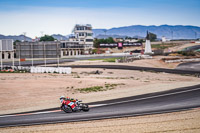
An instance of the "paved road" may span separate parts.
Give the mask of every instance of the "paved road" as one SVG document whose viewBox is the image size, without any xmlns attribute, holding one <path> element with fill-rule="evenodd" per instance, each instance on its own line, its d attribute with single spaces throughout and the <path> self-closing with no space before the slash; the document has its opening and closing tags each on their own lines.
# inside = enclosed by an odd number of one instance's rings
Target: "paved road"
<svg viewBox="0 0 200 133">
<path fill-rule="evenodd" d="M 68 58 L 64 59 L 60 59 L 59 62 L 59 63 L 70 62 L 78 61 L 82 60 L 97 59 L 113 58 L 123 57 L 125 56 L 98 56 L 94 57 L 78 57 L 80 58 L 76 57 Z M 45 63 L 45 61 L 43 60 L 35 60 L 33 63 L 34 66 L 40 65 L 44 65 Z M 32 65 L 32 61 L 30 59 L 29 61 L 25 61 L 21 62 L 21 66 L 30 66 Z M 57 59 L 48 59 L 47 61 L 46 59 L 46 64 L 57 64 Z M 12 62 L 4 62 L 3 65 L 5 65 L 12 66 Z M 15 66 L 18 66 L 19 64 L 19 62 L 17 61 L 14 62 Z"/>
<path fill-rule="evenodd" d="M 153 72 L 163 72 L 167 73 L 180 74 L 187 74 L 200 75 L 200 71 L 186 70 L 171 69 L 159 68 L 145 67 L 133 66 L 117 65 L 73 65 L 71 66 L 61 66 L 64 67 L 81 68 L 96 68 L 111 69 L 132 70 L 146 71 Z"/>
<path fill-rule="evenodd" d="M 176 69 L 181 70 L 187 70 L 185 71 L 190 70 L 200 71 L 200 62 L 189 62 L 187 63 L 182 63 L 177 66 Z"/>
<path fill-rule="evenodd" d="M 33 114 L 24 114 L 9 116 L 0 116 L 0 127 L 18 126 L 27 125 L 41 124 L 54 123 L 69 122 L 76 121 L 95 120 L 99 119 L 114 118 L 129 116 L 136 116 L 140 115 L 153 114 L 170 112 L 190 109 L 192 108 L 196 108 L 200 107 L 200 85 L 195 85 L 197 86 L 193 86 L 175 89 L 173 90 L 161 92 L 142 95 L 106 101 L 102 101 L 88 104 L 91 106 L 98 106 L 91 108 L 90 112 L 67 113 L 60 111 L 52 112 L 51 113 L 52 109 L 49 110 L 50 112 L 43 111 L 35 113 L 31 112 Z"/>
</svg>

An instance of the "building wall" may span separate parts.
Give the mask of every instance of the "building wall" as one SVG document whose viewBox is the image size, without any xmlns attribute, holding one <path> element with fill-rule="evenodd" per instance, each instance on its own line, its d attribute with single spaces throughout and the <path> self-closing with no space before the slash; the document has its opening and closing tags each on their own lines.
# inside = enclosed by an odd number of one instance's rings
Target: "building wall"
<svg viewBox="0 0 200 133">
<path fill-rule="evenodd" d="M 78 41 L 61 41 L 61 57 L 72 56 L 84 55 L 84 54 L 88 53 L 88 51 L 85 46 L 85 45 L 80 44 Z"/>
<path fill-rule="evenodd" d="M 13 40 L 11 39 L 1 39 L 0 42 L 0 59 L 6 60 L 13 59 L 14 59 L 14 53 L 13 44 Z"/>
<path fill-rule="evenodd" d="M 0 51 L 13 51 L 13 40 L 11 39 L 1 39 L 0 42 Z"/>
</svg>

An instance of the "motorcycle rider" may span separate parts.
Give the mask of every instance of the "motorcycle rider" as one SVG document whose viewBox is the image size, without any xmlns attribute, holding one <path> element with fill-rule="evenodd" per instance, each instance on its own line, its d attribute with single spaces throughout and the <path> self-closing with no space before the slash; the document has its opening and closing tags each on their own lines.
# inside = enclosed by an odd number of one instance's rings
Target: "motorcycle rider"
<svg viewBox="0 0 200 133">
<path fill-rule="evenodd" d="M 79 100 L 76 100 L 73 98 L 62 96 L 60 98 L 61 106 L 63 104 L 67 105 L 71 105 L 69 106 L 71 107 L 73 111 L 77 111 L 78 109 L 76 102 Z"/>
</svg>

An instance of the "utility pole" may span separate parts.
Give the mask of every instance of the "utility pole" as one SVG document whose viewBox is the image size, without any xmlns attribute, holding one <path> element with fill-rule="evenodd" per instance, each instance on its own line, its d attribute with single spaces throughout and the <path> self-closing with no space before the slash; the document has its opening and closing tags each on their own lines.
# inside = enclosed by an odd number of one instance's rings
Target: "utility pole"
<svg viewBox="0 0 200 133">
<path fill-rule="evenodd" d="M 107 30 L 103 30 L 105 34 L 105 38 L 103 39 L 106 39 L 106 34 Z"/>
<path fill-rule="evenodd" d="M 56 51 L 57 55 L 57 64 L 59 68 L 59 53 L 58 46 L 58 42 L 57 44 L 57 51 L 56 49 L 57 53 Z"/>
<path fill-rule="evenodd" d="M 14 60 L 15 62 L 14 57 L 14 49 L 12 44 L 12 50 L 13 50 L 12 55 L 11 59 L 12 57 L 12 63 L 14 69 Z M 13 45 L 13 41 L 12 39 L 12 43 Z"/>
<path fill-rule="evenodd" d="M 24 38 L 24 42 L 26 42 L 26 32 L 23 32 Z"/>
<path fill-rule="evenodd" d="M 20 53 L 21 47 L 21 45 L 17 45 L 19 46 L 19 53 L 18 51 L 19 55 L 19 66 L 21 66 L 21 61 L 20 63 L 21 59 L 20 61 L 21 55 L 20 57 L 21 51 Z"/>
<path fill-rule="evenodd" d="M 172 43 L 173 45 L 173 31 L 171 31 Z"/>
<path fill-rule="evenodd" d="M 44 52 L 43 50 L 44 54 L 44 58 L 45 66 L 46 68 L 46 47 L 45 43 L 43 43 L 44 47 Z"/>
<path fill-rule="evenodd" d="M 31 52 L 32 64 L 32 68 L 33 66 L 33 44 L 31 44 Z"/>
<path fill-rule="evenodd" d="M 1 71 L 3 68 L 3 62 L 2 57 L 3 59 L 2 52 L 2 40 L 0 43 L 0 48 L 1 52 L 0 50 L 1 54 L 0 56 L 1 58 Z"/>
<path fill-rule="evenodd" d="M 197 38 L 197 32 L 194 31 L 195 35 L 195 41 Z"/>
<path fill-rule="evenodd" d="M 43 31 L 39 32 L 41 33 L 41 37 L 43 37 L 44 32 Z"/>
</svg>

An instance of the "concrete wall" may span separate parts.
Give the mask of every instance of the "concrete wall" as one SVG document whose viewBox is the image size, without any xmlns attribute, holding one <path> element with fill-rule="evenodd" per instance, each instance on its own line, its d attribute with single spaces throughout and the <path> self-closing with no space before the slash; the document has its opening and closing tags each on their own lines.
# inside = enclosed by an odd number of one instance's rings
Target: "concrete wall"
<svg viewBox="0 0 200 133">
<path fill-rule="evenodd" d="M 0 42 L 0 59 L 7 60 L 15 58 L 14 57 L 13 42 L 13 40 L 11 39 L 1 39 Z"/>
<path fill-rule="evenodd" d="M 48 67 L 31 67 L 30 70 L 31 73 L 53 73 L 57 72 L 55 73 L 66 74 L 71 74 L 71 67 L 63 68 L 62 66 L 62 68 Z"/>
<path fill-rule="evenodd" d="M 1 39 L 0 42 L 0 51 L 13 51 L 13 40 L 11 39 Z"/>
</svg>

